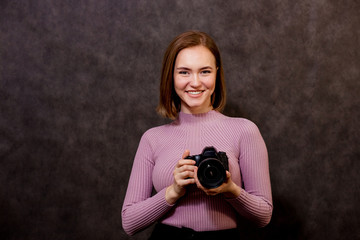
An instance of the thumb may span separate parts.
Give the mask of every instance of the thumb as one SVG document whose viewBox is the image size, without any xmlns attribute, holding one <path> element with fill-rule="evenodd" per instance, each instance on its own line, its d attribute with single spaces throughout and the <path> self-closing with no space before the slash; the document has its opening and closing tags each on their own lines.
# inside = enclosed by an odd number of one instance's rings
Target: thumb
<svg viewBox="0 0 360 240">
<path fill-rule="evenodd" d="M 231 181 L 231 173 L 228 171 L 226 171 L 226 178 L 225 182 L 227 183 L 227 182 Z"/>
</svg>

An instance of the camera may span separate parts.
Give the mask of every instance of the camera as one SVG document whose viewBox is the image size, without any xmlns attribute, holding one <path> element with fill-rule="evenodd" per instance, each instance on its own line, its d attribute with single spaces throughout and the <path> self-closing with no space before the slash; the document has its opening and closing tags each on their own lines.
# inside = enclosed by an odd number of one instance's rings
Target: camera
<svg viewBox="0 0 360 240">
<path fill-rule="evenodd" d="M 197 176 L 201 184 L 206 188 L 210 189 L 218 187 L 226 180 L 226 170 L 229 170 L 228 163 L 228 158 L 225 152 L 217 152 L 216 148 L 212 147 L 205 147 L 202 152 L 202 154 L 189 156 L 185 159 L 191 159 L 196 161 L 195 167 L 196 166 L 198 167 Z"/>
</svg>

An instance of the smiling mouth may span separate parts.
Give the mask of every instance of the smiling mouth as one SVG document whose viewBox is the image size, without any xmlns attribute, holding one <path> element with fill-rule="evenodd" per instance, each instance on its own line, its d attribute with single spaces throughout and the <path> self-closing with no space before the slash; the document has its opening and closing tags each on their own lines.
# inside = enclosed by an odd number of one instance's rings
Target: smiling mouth
<svg viewBox="0 0 360 240">
<path fill-rule="evenodd" d="M 188 93 L 192 95 L 196 95 L 200 94 L 204 92 L 204 90 L 198 90 L 194 91 L 185 91 Z"/>
</svg>

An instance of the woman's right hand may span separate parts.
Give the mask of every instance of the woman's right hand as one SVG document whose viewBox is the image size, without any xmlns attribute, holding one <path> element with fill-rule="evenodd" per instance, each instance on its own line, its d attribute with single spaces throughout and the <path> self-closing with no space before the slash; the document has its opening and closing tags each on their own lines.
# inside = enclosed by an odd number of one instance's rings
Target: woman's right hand
<svg viewBox="0 0 360 240">
<path fill-rule="evenodd" d="M 195 161 L 190 159 L 184 159 L 191 153 L 187 150 L 186 149 L 182 156 L 182 159 L 179 160 L 173 172 L 174 180 L 173 184 L 171 185 L 167 188 L 165 197 L 166 201 L 170 204 L 175 204 L 178 199 L 185 195 L 186 191 L 186 186 L 195 183 L 194 174 L 194 169 L 196 168 L 195 163 Z"/>
</svg>

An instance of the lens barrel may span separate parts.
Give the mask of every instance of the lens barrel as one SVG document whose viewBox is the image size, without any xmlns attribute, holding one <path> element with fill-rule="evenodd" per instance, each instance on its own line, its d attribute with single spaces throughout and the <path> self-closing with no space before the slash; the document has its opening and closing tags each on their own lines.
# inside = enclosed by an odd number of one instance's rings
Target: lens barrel
<svg viewBox="0 0 360 240">
<path fill-rule="evenodd" d="M 214 158 L 207 158 L 200 162 L 200 163 L 198 167 L 197 175 L 200 182 L 204 187 L 210 189 L 218 187 L 225 181 L 226 177 L 226 171 L 223 165 L 218 159 Z"/>
</svg>

